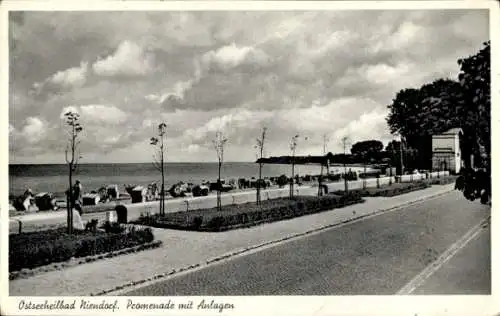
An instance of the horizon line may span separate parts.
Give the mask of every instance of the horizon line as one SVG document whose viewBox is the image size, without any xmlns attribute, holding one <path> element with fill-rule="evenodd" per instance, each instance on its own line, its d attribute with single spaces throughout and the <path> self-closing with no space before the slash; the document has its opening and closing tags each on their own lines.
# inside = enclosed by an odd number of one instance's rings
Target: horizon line
<svg viewBox="0 0 500 316">
<path fill-rule="evenodd" d="M 77 165 L 105 164 L 147 164 L 149 163 L 154 164 L 154 162 L 149 162 L 145 161 L 147 162 L 90 162 L 80 163 Z M 67 163 L 53 163 L 49 162 L 45 163 L 13 163 L 9 162 L 9 165 L 67 165 Z M 164 163 L 171 163 L 193 164 L 199 163 L 219 163 L 216 161 L 190 161 L 186 162 L 178 161 L 169 161 Z M 226 161 L 228 162 L 223 162 L 226 163 L 257 163 L 254 161 Z"/>
</svg>

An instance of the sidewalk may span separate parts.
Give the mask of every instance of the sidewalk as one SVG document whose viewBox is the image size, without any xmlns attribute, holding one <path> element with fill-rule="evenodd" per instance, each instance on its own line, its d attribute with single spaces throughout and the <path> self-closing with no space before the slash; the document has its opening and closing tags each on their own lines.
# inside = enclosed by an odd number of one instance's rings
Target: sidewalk
<svg viewBox="0 0 500 316">
<path fill-rule="evenodd" d="M 17 233 L 19 229 L 20 224 L 23 232 L 38 230 L 42 227 L 46 228 L 50 226 L 54 227 L 58 225 L 66 225 L 66 210 L 57 210 L 59 211 L 40 212 L 11 217 L 9 220 L 9 233 Z M 217 203 L 215 194 L 211 194 L 207 196 L 179 198 L 165 201 L 167 212 L 185 211 L 188 207 L 191 210 L 195 209 L 216 207 Z M 132 204 L 123 204 L 127 207 L 128 220 L 135 220 L 143 213 L 153 213 L 158 211 L 159 207 L 159 201 L 154 201 Z M 238 204 L 255 201 L 255 190 L 248 190 L 246 191 L 230 192 L 222 194 L 221 200 L 223 205 L 230 204 Z M 267 199 L 288 196 L 289 187 L 284 188 L 271 188 L 262 191 L 262 198 Z M 317 186 L 305 185 L 296 188 L 297 194 L 310 195 L 317 195 Z M 92 219 L 97 219 L 100 221 L 104 221 L 106 217 L 106 212 L 85 213 L 85 210 L 81 218 L 85 221 Z"/>
<path fill-rule="evenodd" d="M 32 296 L 37 295 L 88 295 L 112 289 L 118 286 L 150 278 L 155 275 L 166 273 L 193 265 L 204 263 L 208 260 L 257 245 L 299 234 L 326 226 L 336 224 L 351 218 L 355 218 L 378 211 L 389 209 L 419 200 L 445 193 L 453 189 L 453 185 L 433 186 L 434 187 L 390 198 L 367 198 L 365 203 L 350 206 L 344 208 L 248 228 L 216 233 L 208 233 L 181 231 L 162 229 L 153 229 L 157 240 L 163 240 L 163 246 L 159 248 L 121 256 L 85 264 L 58 271 L 54 271 L 42 274 L 26 279 L 17 279 L 9 283 L 10 295 Z"/>
</svg>

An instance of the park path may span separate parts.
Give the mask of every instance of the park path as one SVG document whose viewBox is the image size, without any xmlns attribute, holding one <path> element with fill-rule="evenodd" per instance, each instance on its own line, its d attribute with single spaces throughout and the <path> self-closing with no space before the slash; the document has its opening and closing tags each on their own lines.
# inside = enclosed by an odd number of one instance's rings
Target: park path
<svg viewBox="0 0 500 316">
<path fill-rule="evenodd" d="M 272 241 L 281 239 L 331 225 L 337 224 L 349 219 L 400 206 L 417 201 L 428 199 L 434 196 L 445 194 L 453 189 L 453 185 L 442 185 L 389 198 L 381 197 L 367 198 L 365 203 L 353 205 L 343 208 L 305 216 L 283 221 L 265 224 L 248 228 L 216 233 L 179 231 L 166 229 L 154 229 L 155 238 L 164 242 L 162 247 L 84 264 L 61 270 L 44 273 L 29 278 L 10 281 L 9 286 L 9 292 L 11 296 L 91 295 L 117 287 L 135 281 L 145 280 L 155 275 L 166 273 L 193 265 L 204 263 L 208 260 L 251 247 Z"/>
</svg>

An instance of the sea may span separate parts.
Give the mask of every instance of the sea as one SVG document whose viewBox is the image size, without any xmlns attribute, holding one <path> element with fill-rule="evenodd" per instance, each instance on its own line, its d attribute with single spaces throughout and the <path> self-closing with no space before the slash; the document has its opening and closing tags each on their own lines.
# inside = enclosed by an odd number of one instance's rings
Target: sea
<svg viewBox="0 0 500 316">
<path fill-rule="evenodd" d="M 84 192 L 89 192 L 111 184 L 117 184 L 121 190 L 126 185 L 146 185 L 156 182 L 159 186 L 161 182 L 161 174 L 152 163 L 136 163 L 116 164 L 111 163 L 107 164 L 80 164 L 74 174 L 74 180 L 78 180 L 82 183 Z M 29 188 L 35 193 L 50 192 L 62 197 L 68 186 L 68 166 L 64 164 L 9 164 L 9 195 L 19 195 Z M 166 188 L 180 181 L 197 184 L 206 181 L 216 181 L 218 173 L 217 161 L 213 163 L 165 163 L 165 176 Z M 253 177 L 258 178 L 258 164 L 250 162 L 228 162 L 223 164 L 220 177 L 227 180 L 232 179 L 245 178 L 249 179 Z M 264 177 L 273 177 L 283 175 L 291 176 L 291 165 L 271 164 L 264 164 L 262 172 Z M 320 173 L 320 165 L 295 165 L 295 174 L 301 175 L 315 175 Z M 334 166 L 329 169 L 340 172 L 340 166 Z"/>
</svg>

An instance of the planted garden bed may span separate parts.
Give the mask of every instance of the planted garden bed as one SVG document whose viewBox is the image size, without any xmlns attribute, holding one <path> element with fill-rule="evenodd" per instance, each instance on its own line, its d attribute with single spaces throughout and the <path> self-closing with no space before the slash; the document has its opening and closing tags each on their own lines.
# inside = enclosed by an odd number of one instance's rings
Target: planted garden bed
<svg viewBox="0 0 500 316">
<path fill-rule="evenodd" d="M 89 231 L 81 231 L 75 230 L 74 234 L 67 234 L 65 227 L 41 231 L 9 235 L 9 271 L 17 271 L 23 269 L 31 269 L 57 262 L 64 262 L 74 258 L 79 258 L 107 253 L 150 243 L 154 240 L 154 236 L 150 228 L 138 228 L 131 226 L 108 225 L 105 231 L 101 230 Z"/>
<path fill-rule="evenodd" d="M 218 212 L 217 208 L 203 209 L 170 213 L 162 215 L 157 214 L 149 215 L 143 215 L 134 223 L 156 227 L 200 231 L 209 231 L 214 232 L 253 226 L 264 223 L 278 221 L 329 210 L 363 202 L 363 200 L 359 194 L 355 193 L 343 196 L 331 195 L 327 195 L 319 197 L 311 196 L 297 196 L 292 199 L 282 198 L 267 200 L 263 200 L 260 206 L 253 202 L 241 204 L 222 206 L 222 210 Z"/>
<path fill-rule="evenodd" d="M 390 185 L 384 185 L 379 188 L 373 187 L 362 189 L 355 189 L 348 191 L 358 194 L 363 197 L 390 197 L 407 193 L 428 188 L 431 185 L 425 181 L 418 181 L 420 182 L 394 183 Z M 341 195 L 345 194 L 344 191 L 335 191 L 334 194 Z"/>
</svg>

